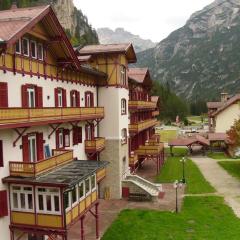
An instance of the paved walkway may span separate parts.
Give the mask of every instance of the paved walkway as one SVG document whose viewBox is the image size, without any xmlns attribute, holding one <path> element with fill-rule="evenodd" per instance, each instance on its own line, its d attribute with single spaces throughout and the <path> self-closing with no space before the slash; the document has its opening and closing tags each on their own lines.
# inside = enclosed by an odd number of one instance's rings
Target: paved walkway
<svg viewBox="0 0 240 240">
<path fill-rule="evenodd" d="M 211 159 L 207 157 L 200 156 L 198 157 L 191 157 L 191 158 L 197 165 L 206 179 L 216 190 L 218 194 L 219 195 L 223 196 L 226 202 L 233 210 L 236 215 L 240 218 L 240 181 L 237 179 L 233 177 L 218 164 L 216 160 Z"/>
</svg>

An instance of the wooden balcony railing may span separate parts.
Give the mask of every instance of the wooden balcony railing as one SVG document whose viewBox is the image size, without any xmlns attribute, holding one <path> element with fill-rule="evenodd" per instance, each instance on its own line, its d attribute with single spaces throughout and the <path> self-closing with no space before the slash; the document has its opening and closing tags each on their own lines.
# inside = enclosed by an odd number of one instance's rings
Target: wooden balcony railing
<svg viewBox="0 0 240 240">
<path fill-rule="evenodd" d="M 99 182 L 106 177 L 106 168 L 103 168 L 97 171 L 97 182 Z"/>
<path fill-rule="evenodd" d="M 152 119 L 148 120 L 141 122 L 133 124 L 129 124 L 129 132 L 132 133 L 137 133 L 154 126 L 157 125 L 158 122 L 157 119 Z"/>
<path fill-rule="evenodd" d="M 104 108 L 102 107 L 84 108 L 86 107 L 74 108 L 57 108 L 53 107 L 51 108 L 0 108 L 0 128 L 9 128 L 19 126 L 27 126 L 50 123 L 59 122 L 66 122 L 70 120 L 87 120 L 99 118 L 104 118 Z"/>
<path fill-rule="evenodd" d="M 158 111 L 153 111 L 152 114 L 153 117 L 155 117 L 159 116 L 160 112 Z"/>
<path fill-rule="evenodd" d="M 105 147 L 105 138 L 96 138 L 93 140 L 85 140 L 85 151 L 88 153 L 92 153 L 101 152 Z"/>
<path fill-rule="evenodd" d="M 130 165 L 135 165 L 138 161 L 138 155 L 137 154 L 133 152 L 133 153 L 130 154 L 129 159 L 129 165 L 132 166 Z"/>
<path fill-rule="evenodd" d="M 47 159 L 37 162 L 32 163 L 22 162 L 10 162 L 9 165 L 10 172 L 10 176 L 33 177 L 35 177 L 41 174 L 49 171 L 55 168 L 65 164 L 73 160 L 73 152 L 71 149 L 70 151 L 64 150 L 53 150 L 53 156 Z"/>
<path fill-rule="evenodd" d="M 148 145 L 140 146 L 140 147 L 137 151 L 136 149 L 136 154 L 139 156 L 156 155 L 159 155 L 163 150 L 164 148 L 163 143 L 159 143 L 154 145 Z"/>
<path fill-rule="evenodd" d="M 129 101 L 129 109 L 131 110 L 146 109 L 155 109 L 156 107 L 156 102 L 146 101 Z"/>
</svg>

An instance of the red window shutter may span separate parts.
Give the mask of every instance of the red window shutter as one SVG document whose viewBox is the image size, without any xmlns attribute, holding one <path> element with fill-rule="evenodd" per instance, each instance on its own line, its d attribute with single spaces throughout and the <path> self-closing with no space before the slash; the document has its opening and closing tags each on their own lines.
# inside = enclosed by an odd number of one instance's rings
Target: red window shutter
<svg viewBox="0 0 240 240">
<path fill-rule="evenodd" d="M 28 106 L 28 96 L 27 89 L 27 85 L 22 85 L 22 107 L 24 108 L 28 108 L 29 104 Z"/>
<path fill-rule="evenodd" d="M 38 161 L 40 161 L 44 159 L 44 146 L 43 133 L 37 133 L 37 157 Z"/>
<path fill-rule="evenodd" d="M 70 130 L 68 129 L 64 129 L 64 147 L 70 147 Z M 66 139 L 67 137 L 69 141 L 67 143 Z"/>
<path fill-rule="evenodd" d="M 95 94 L 91 93 L 90 94 L 91 98 L 90 96 L 91 103 L 91 107 L 94 107 L 94 95 Z"/>
<path fill-rule="evenodd" d="M 28 139 L 28 135 L 26 135 L 22 137 L 22 146 L 23 158 L 23 162 L 29 162 L 29 152 Z"/>
<path fill-rule="evenodd" d="M 57 129 L 56 132 L 56 149 L 59 149 L 59 129 Z"/>
<path fill-rule="evenodd" d="M 64 92 L 62 92 L 63 96 L 63 107 L 67 107 L 67 103 L 66 94 L 66 90 L 65 89 L 61 90 Z"/>
<path fill-rule="evenodd" d="M 76 91 L 76 107 L 80 107 L 80 92 Z"/>
<path fill-rule="evenodd" d="M 81 143 L 82 143 L 82 127 L 78 127 L 78 142 Z"/>
<path fill-rule="evenodd" d="M 0 192 L 0 217 L 8 216 L 8 198 L 7 191 L 5 190 L 1 191 Z"/>
<path fill-rule="evenodd" d="M 43 106 L 43 91 L 42 87 L 36 87 L 36 104 L 37 102 L 36 106 L 39 108 L 42 108 Z"/>
<path fill-rule="evenodd" d="M 85 92 L 85 107 L 88 107 L 87 100 L 88 92 Z"/>
<path fill-rule="evenodd" d="M 74 91 L 73 89 L 70 93 L 70 106 L 73 107 L 73 99 Z"/>
<path fill-rule="evenodd" d="M 3 153 L 3 143 L 1 139 L 0 141 L 0 167 L 4 167 Z"/>
<path fill-rule="evenodd" d="M 0 108 L 7 108 L 8 106 L 8 84 L 6 83 L 2 83 L 4 82 L 0 83 Z"/>
<path fill-rule="evenodd" d="M 58 107 L 59 106 L 58 99 L 58 88 L 56 88 L 54 89 L 55 101 L 55 107 Z"/>
<path fill-rule="evenodd" d="M 78 127 L 74 126 L 73 129 L 73 145 L 77 145 L 78 143 Z"/>
</svg>

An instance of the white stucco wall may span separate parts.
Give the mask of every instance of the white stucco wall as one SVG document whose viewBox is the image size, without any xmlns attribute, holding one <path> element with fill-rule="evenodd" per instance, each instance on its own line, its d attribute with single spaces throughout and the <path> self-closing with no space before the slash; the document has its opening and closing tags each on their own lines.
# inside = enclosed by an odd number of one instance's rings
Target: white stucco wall
<svg viewBox="0 0 240 240">
<path fill-rule="evenodd" d="M 240 107 L 239 103 L 235 103 L 227 108 L 223 111 L 218 114 L 215 118 L 216 122 L 215 132 L 225 132 L 229 130 L 234 123 L 234 121 L 239 119 L 240 117 Z"/>
</svg>

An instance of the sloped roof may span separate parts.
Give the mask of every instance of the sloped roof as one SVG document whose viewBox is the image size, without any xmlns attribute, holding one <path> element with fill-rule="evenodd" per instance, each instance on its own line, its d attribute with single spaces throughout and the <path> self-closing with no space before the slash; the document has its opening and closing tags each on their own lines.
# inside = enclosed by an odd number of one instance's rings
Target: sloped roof
<svg viewBox="0 0 240 240">
<path fill-rule="evenodd" d="M 210 144 L 209 140 L 205 138 L 200 135 L 195 135 L 195 136 L 188 138 L 178 138 L 173 140 L 168 143 L 169 146 L 189 146 L 194 144 L 198 144 L 202 145 L 209 146 Z"/>
<path fill-rule="evenodd" d="M 212 109 L 217 109 L 221 107 L 224 103 L 222 102 L 207 102 L 207 108 Z"/>
<path fill-rule="evenodd" d="M 208 136 L 209 141 L 226 141 L 228 139 L 228 135 L 225 133 L 209 133 Z"/>
<path fill-rule="evenodd" d="M 129 78 L 139 83 L 143 83 L 147 76 L 147 75 L 149 72 L 148 68 L 129 68 L 128 75 Z"/>
<path fill-rule="evenodd" d="M 235 103 L 239 101 L 240 101 L 240 94 L 239 94 L 235 95 L 235 96 L 231 98 L 227 101 L 219 108 L 218 109 L 217 111 L 212 114 L 215 116 L 219 114 L 219 113 L 223 111 L 230 106 Z"/>
<path fill-rule="evenodd" d="M 136 61 L 136 55 L 132 44 L 130 43 L 125 43 L 121 44 L 107 44 L 93 45 L 89 45 L 82 48 L 78 50 L 80 55 L 94 55 L 106 53 L 106 54 L 117 53 L 125 53 L 130 63 L 135 63 Z"/>
<path fill-rule="evenodd" d="M 27 28 L 29 29 L 29 25 L 34 25 L 43 18 L 46 14 L 50 12 L 51 8 L 50 6 L 37 6 L 39 7 L 25 8 L 17 8 L 1 11 L 0 12 L 0 37 L 3 41 L 7 42 L 12 40 L 16 35 L 22 32 Z"/>
</svg>

